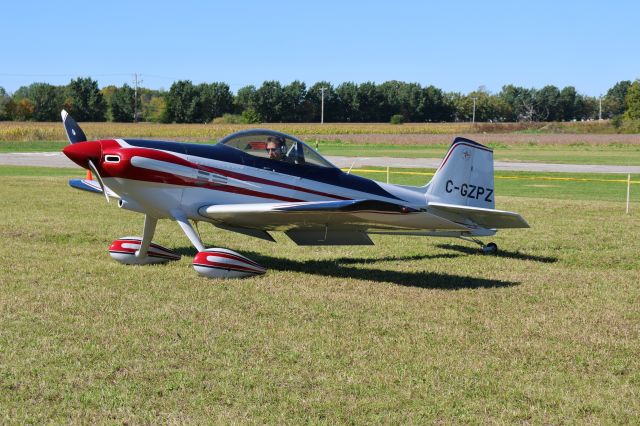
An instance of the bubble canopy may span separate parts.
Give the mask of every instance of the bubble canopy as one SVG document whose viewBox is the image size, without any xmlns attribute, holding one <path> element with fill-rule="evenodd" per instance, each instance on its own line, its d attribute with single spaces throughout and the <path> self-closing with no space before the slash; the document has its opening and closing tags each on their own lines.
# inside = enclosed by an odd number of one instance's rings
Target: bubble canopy
<svg viewBox="0 0 640 426">
<path fill-rule="evenodd" d="M 218 143 L 231 148 L 237 149 L 245 153 L 253 156 L 291 164 L 302 165 L 309 165 L 318 167 L 331 168 L 337 168 L 316 151 L 303 142 L 296 138 L 280 132 L 266 129 L 253 129 L 234 133 L 220 140 Z"/>
</svg>

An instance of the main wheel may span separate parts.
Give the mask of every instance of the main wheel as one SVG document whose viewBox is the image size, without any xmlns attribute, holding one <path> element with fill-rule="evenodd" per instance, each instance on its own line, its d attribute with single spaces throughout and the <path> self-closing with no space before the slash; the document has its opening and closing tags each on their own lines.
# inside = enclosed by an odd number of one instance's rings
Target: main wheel
<svg viewBox="0 0 640 426">
<path fill-rule="evenodd" d="M 492 242 L 487 244 L 482 247 L 482 252 L 485 254 L 496 254 L 498 250 L 497 244 L 496 244 Z"/>
</svg>

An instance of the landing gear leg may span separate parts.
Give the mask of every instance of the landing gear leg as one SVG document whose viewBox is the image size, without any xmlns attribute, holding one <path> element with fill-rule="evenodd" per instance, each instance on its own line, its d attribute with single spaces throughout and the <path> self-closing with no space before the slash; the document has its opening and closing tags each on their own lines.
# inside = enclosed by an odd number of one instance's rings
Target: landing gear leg
<svg viewBox="0 0 640 426">
<path fill-rule="evenodd" d="M 140 265 L 164 263 L 181 259 L 179 254 L 152 242 L 158 219 L 145 214 L 144 229 L 142 238 L 138 237 L 123 237 L 113 242 L 109 248 L 110 256 L 115 260 L 124 264 Z"/>
<path fill-rule="evenodd" d="M 257 263 L 234 251 L 222 248 L 212 248 L 206 249 L 197 232 L 183 213 L 179 211 L 173 211 L 172 215 L 188 238 L 198 251 L 193 260 L 193 266 L 197 273 L 203 276 L 211 278 L 240 278 L 265 274 L 267 270 Z"/>
<path fill-rule="evenodd" d="M 156 227 L 158 219 L 145 214 L 143 236 L 141 241 L 140 248 L 136 251 L 135 255 L 139 260 L 147 256 L 148 250 L 155 232 Z"/>
<path fill-rule="evenodd" d="M 463 240 L 475 243 L 481 246 L 481 252 L 484 254 L 496 254 L 498 251 L 498 247 L 496 243 L 492 242 L 489 243 L 485 245 L 481 240 L 472 237 L 460 236 L 459 238 L 463 239 Z"/>
<path fill-rule="evenodd" d="M 205 250 L 204 244 L 202 242 L 199 236 L 194 229 L 187 218 L 180 214 L 176 214 L 174 211 L 173 215 L 175 219 L 186 235 L 190 241 L 199 252 L 201 252 Z"/>
</svg>

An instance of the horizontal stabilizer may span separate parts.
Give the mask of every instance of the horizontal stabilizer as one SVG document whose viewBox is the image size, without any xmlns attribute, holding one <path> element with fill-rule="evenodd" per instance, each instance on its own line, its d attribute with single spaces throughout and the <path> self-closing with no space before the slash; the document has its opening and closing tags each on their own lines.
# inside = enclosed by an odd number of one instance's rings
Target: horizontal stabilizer
<svg viewBox="0 0 640 426">
<path fill-rule="evenodd" d="M 431 202 L 428 206 L 428 212 L 442 217 L 455 222 L 467 225 L 476 225 L 485 228 L 493 229 L 516 228 L 530 228 L 529 224 L 519 214 L 512 212 L 490 209 Z"/>
<path fill-rule="evenodd" d="M 98 194 L 102 194 L 103 192 L 98 181 L 91 180 L 85 179 L 69 179 L 69 185 L 74 188 L 81 190 Z M 120 198 L 117 194 L 107 187 L 105 187 L 109 197 L 118 199 Z"/>
</svg>

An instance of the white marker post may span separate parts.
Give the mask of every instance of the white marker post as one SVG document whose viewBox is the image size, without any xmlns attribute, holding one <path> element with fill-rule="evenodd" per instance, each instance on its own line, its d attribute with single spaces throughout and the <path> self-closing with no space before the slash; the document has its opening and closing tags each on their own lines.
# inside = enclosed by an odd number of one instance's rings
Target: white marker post
<svg viewBox="0 0 640 426">
<path fill-rule="evenodd" d="M 626 214 L 629 214 L 630 204 L 630 192 L 631 176 L 632 175 L 628 174 L 627 187 L 626 210 Z"/>
<path fill-rule="evenodd" d="M 347 174 L 351 174 L 350 173 L 357 160 L 357 159 L 358 158 L 354 159 L 352 163 L 347 172 Z"/>
</svg>

